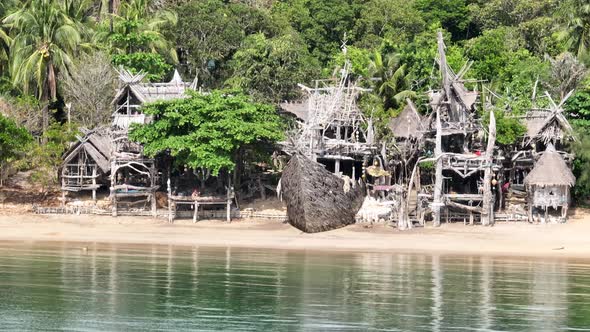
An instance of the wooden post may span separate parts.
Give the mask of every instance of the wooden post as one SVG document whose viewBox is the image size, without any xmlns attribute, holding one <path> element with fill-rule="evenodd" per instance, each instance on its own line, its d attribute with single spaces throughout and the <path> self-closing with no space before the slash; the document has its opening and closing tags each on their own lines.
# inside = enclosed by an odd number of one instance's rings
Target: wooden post
<svg viewBox="0 0 590 332">
<path fill-rule="evenodd" d="M 334 174 L 338 175 L 340 172 L 340 161 L 341 160 L 337 159 L 335 161 L 335 169 Z"/>
<path fill-rule="evenodd" d="M 482 225 L 487 226 L 493 224 L 492 218 L 493 214 L 491 210 L 493 210 L 492 198 L 492 190 L 491 186 L 492 176 L 493 153 L 496 137 L 496 122 L 494 112 L 490 110 L 490 118 L 488 138 L 485 159 L 484 180 L 484 186 L 482 208 L 481 221 Z"/>
<path fill-rule="evenodd" d="M 544 219 L 543 217 L 542 224 L 543 224 L 547 223 L 548 213 L 548 206 L 545 206 Z"/>
<path fill-rule="evenodd" d="M 261 193 L 261 198 L 262 200 L 266 200 L 266 195 L 265 188 L 262 183 L 262 180 L 260 176 L 257 177 L 257 182 L 259 189 Z"/>
<path fill-rule="evenodd" d="M 196 223 L 198 220 L 198 214 L 199 204 L 197 200 L 195 200 L 194 207 L 193 223 Z"/>
<path fill-rule="evenodd" d="M 231 223 L 231 200 L 229 197 L 227 200 L 227 205 L 226 209 L 227 209 L 226 221 L 229 223 Z"/>
<path fill-rule="evenodd" d="M 170 176 L 168 176 L 167 183 L 167 187 L 168 205 L 168 222 L 171 223 L 173 222 L 172 205 L 172 198 L 171 189 Z"/>
<path fill-rule="evenodd" d="M 440 226 L 441 220 L 442 195 L 443 175 L 442 144 L 442 127 L 440 117 L 440 105 L 436 111 L 436 124 L 437 130 L 436 135 L 436 139 L 435 156 L 436 160 L 435 183 L 434 194 L 432 206 L 433 214 L 433 225 L 436 227 Z"/>
<path fill-rule="evenodd" d="M 111 162 L 111 179 L 110 194 L 112 207 L 112 215 L 113 217 L 117 217 L 117 200 L 115 187 L 116 185 L 116 179 L 117 173 L 116 160 L 113 156 L 113 160 Z"/>
<path fill-rule="evenodd" d="M 93 188 L 92 191 L 92 198 L 95 204 L 96 204 L 97 199 L 96 196 L 96 182 L 97 172 L 96 167 L 98 166 L 93 166 L 92 171 L 92 184 Z"/>
</svg>

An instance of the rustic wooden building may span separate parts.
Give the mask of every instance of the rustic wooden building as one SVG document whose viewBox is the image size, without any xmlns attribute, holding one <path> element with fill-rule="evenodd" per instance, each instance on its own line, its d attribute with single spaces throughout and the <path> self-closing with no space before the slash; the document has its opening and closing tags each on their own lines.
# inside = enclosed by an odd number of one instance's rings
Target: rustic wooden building
<svg viewBox="0 0 590 332">
<path fill-rule="evenodd" d="M 538 209 L 544 213 L 540 218 L 543 223 L 548 221 L 550 209 L 559 212 L 558 218 L 561 222 L 566 220 L 568 207 L 570 203 L 570 189 L 575 183 L 575 177 L 560 153 L 556 150 L 551 143 L 536 162 L 533 169 L 527 176 L 524 181 L 528 195 L 528 211 L 529 221 L 533 222 L 535 214 L 535 210 Z"/>
<path fill-rule="evenodd" d="M 65 196 L 66 192 L 92 191 L 93 200 L 96 200 L 96 192 L 100 187 L 108 184 L 108 177 L 110 174 L 110 164 L 111 148 L 109 130 L 105 128 L 90 130 L 82 128 L 81 132 L 84 136 L 77 136 L 77 141 L 65 152 L 59 175 L 61 184 L 62 196 L 62 202 L 65 203 Z"/>
<path fill-rule="evenodd" d="M 364 116 L 357 103 L 360 94 L 368 90 L 360 87 L 350 76 L 350 63 L 346 62 L 338 78 L 326 80 L 316 80 L 314 87 L 308 87 L 300 84 L 306 98 L 298 102 L 281 104 L 283 110 L 294 115 L 300 121 L 296 132 L 292 133 L 290 142 L 286 142 L 284 150 L 292 153 L 296 151 L 300 152 L 311 159 L 323 164 L 334 173 L 341 173 L 353 177 L 360 177 L 363 161 L 378 152 L 372 122 Z"/>
</svg>

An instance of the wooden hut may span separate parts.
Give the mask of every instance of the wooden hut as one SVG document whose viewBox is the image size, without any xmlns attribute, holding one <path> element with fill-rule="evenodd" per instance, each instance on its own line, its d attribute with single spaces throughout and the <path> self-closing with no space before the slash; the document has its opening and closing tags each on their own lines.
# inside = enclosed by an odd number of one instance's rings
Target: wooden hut
<svg viewBox="0 0 590 332">
<path fill-rule="evenodd" d="M 122 129 L 126 129 L 133 123 L 138 123 L 143 124 L 148 123 L 151 119 L 139 110 L 143 104 L 156 101 L 184 98 L 187 96 L 186 90 L 195 90 L 196 86 L 196 81 L 192 82 L 184 82 L 177 71 L 175 70 L 173 77 L 169 82 L 153 83 L 149 83 L 143 82 L 145 75 L 141 73 L 134 75 L 122 68 L 118 71 L 121 85 L 111 103 L 114 109 L 113 116 L 113 126 Z"/>
<path fill-rule="evenodd" d="M 64 155 L 62 164 L 60 168 L 61 189 L 64 197 L 66 192 L 92 191 L 92 198 L 96 200 L 96 190 L 106 183 L 105 178 L 110 172 L 110 165 L 111 147 L 109 133 L 108 129 L 87 130 L 83 128 L 81 131 L 85 136 L 77 136 L 77 142 L 70 147 Z"/>
<path fill-rule="evenodd" d="M 528 194 L 528 209 L 529 221 L 533 221 L 533 211 L 535 207 L 544 210 L 544 217 L 541 222 L 546 222 L 548 217 L 549 208 L 557 209 L 561 209 L 561 214 L 560 218 L 564 221 L 566 220 L 568 206 L 570 202 L 570 189 L 575 183 L 575 178 L 572 172 L 559 152 L 557 152 L 551 143 L 536 163 L 534 168 L 527 176 L 524 181 Z"/>
<path fill-rule="evenodd" d="M 388 127 L 392 132 L 397 141 L 403 140 L 407 140 L 411 138 L 418 138 L 422 137 L 427 129 L 427 127 L 424 123 L 424 119 L 418 112 L 413 102 L 409 99 L 407 99 L 407 103 L 403 110 L 397 117 L 391 118 L 388 124 Z"/>
</svg>

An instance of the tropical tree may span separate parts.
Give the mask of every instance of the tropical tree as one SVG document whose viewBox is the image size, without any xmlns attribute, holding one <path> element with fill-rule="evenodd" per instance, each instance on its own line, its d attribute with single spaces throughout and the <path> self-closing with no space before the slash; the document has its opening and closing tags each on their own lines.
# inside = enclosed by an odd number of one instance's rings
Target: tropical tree
<svg viewBox="0 0 590 332">
<path fill-rule="evenodd" d="M 15 36 L 10 45 L 10 60 L 11 76 L 13 84 L 20 87 L 27 94 L 34 85 L 34 93 L 43 104 L 42 112 L 44 132 L 49 126 L 49 102 L 56 100 L 57 92 L 57 76 L 60 71 L 67 72 L 72 62 L 72 57 L 81 41 L 80 35 L 74 22 L 65 9 L 63 3 L 50 0 L 32 0 L 25 3 L 22 8 L 7 16 L 3 21 L 4 26 Z"/>
<path fill-rule="evenodd" d="M 171 46 L 160 30 L 169 25 L 175 25 L 177 21 L 176 13 L 167 10 L 151 11 L 148 0 L 131 0 L 122 4 L 120 8 L 120 15 L 115 16 L 114 31 L 110 32 L 104 32 L 98 36 L 98 39 L 106 40 L 110 45 L 113 54 L 112 61 L 117 66 L 123 66 L 135 73 L 142 71 L 146 73 L 149 80 L 158 80 L 173 68 L 168 62 L 178 62 L 175 48 Z"/>
<path fill-rule="evenodd" d="M 3 26 L 0 26 L 0 73 L 7 73 L 9 52 L 9 46 L 12 40 L 8 35 L 7 31 L 5 31 Z M 0 20 L 3 19 L 12 8 L 14 4 L 13 0 L 0 1 Z"/>
<path fill-rule="evenodd" d="M 280 118 L 272 105 L 253 102 L 251 98 L 237 92 L 225 92 L 215 90 L 208 94 L 192 93 L 189 98 L 154 103 L 143 108 L 143 112 L 152 116 L 156 119 L 153 123 L 133 128 L 128 137 L 144 145 L 144 153 L 150 157 L 168 151 L 175 159 L 175 163 L 216 175 L 223 169 L 233 172 L 235 181 L 245 161 L 246 156 L 260 156 L 256 152 L 283 138 Z"/>
<path fill-rule="evenodd" d="M 372 61 L 370 62 L 369 69 L 370 75 L 375 78 L 373 86 L 375 93 L 381 98 L 384 110 L 388 112 L 399 109 L 406 99 L 416 97 L 416 92 L 412 91 L 410 75 L 406 69 L 406 65 L 401 63 L 399 54 L 395 53 L 384 53 L 378 50 L 374 52 Z"/>
<path fill-rule="evenodd" d="M 12 120 L 0 114 L 0 188 L 2 185 L 5 171 L 9 163 L 21 152 L 25 151 L 27 143 L 32 142 L 32 137 L 25 128 L 19 126 Z"/>
<path fill-rule="evenodd" d="M 278 102 L 284 100 L 294 99 L 297 95 L 297 83 L 307 82 L 312 75 L 319 70 L 319 66 L 310 55 L 306 47 L 297 34 L 293 33 L 269 39 L 262 34 L 257 34 L 250 36 L 244 40 L 244 46 L 235 53 L 229 64 L 234 74 L 225 82 L 230 87 L 241 89 L 259 100 Z"/>
<path fill-rule="evenodd" d="M 561 26 L 558 34 L 561 40 L 565 42 L 567 48 L 579 57 L 585 56 L 590 46 L 590 3 L 584 1 L 572 0 L 568 0 L 563 2 L 558 14 L 561 21 Z"/>
<path fill-rule="evenodd" d="M 90 128 L 108 124 L 112 113 L 111 101 L 113 97 L 113 92 L 116 88 L 117 78 L 117 74 L 112 65 L 109 55 L 101 52 L 94 52 L 96 53 L 82 55 L 76 62 L 68 75 L 61 74 L 60 77 L 62 84 L 60 88 L 61 94 L 68 109 L 68 118 L 74 123 Z"/>
</svg>

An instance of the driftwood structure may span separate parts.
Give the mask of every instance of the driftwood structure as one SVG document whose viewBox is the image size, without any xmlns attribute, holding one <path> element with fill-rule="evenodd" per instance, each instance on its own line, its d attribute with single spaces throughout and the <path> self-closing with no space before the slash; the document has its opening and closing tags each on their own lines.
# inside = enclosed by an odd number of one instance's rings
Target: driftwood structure
<svg viewBox="0 0 590 332">
<path fill-rule="evenodd" d="M 307 233 L 312 233 L 330 230 L 345 226 L 355 222 L 355 216 L 361 207 L 364 197 L 364 185 L 358 184 L 349 178 L 346 180 L 326 170 L 324 166 L 300 154 L 294 154 L 284 170 L 281 180 L 281 190 L 283 198 L 287 206 L 288 222 L 293 226 Z"/>
<path fill-rule="evenodd" d="M 550 143 L 546 150 L 542 154 L 532 170 L 524 180 L 526 188 L 529 193 L 528 200 L 528 218 L 531 223 L 534 218 L 534 208 L 540 208 L 545 214 L 540 218 L 543 223 L 547 222 L 549 215 L 549 209 L 560 210 L 559 221 L 565 221 L 570 200 L 570 189 L 575 183 L 575 178 L 572 172 L 560 153 L 555 150 L 554 146 Z"/>
<path fill-rule="evenodd" d="M 391 119 L 388 126 L 394 138 L 394 146 L 386 151 L 392 184 L 388 193 L 382 202 L 400 202 L 395 219 L 400 229 L 411 228 L 415 222 L 423 225 L 429 214 L 435 226 L 440 225 L 441 221 L 461 221 L 472 224 L 478 221 L 485 225 L 494 224 L 498 212 L 501 220 L 522 220 L 528 207 L 530 220 L 535 209 L 560 208 L 561 218 L 565 219 L 569 202 L 569 188 L 573 183 L 570 164 L 573 156 L 563 151 L 567 146 L 567 141 L 572 139 L 570 125 L 563 113 L 563 105 L 570 93 L 557 105 L 546 92 L 549 108 L 534 108 L 521 119 L 528 130 L 517 144 L 502 146 L 496 145 L 496 126 L 493 108 L 486 104 L 481 106 L 489 113 L 489 123 L 484 128 L 483 121 L 476 110 L 480 104 L 478 92 L 467 89 L 467 83 L 474 82 L 463 78 L 470 66 L 470 61 L 456 73 L 447 64 L 443 39 L 439 32 L 437 62 L 441 79 L 440 89 L 429 92 L 430 116 L 421 115 L 410 100 L 399 116 Z M 542 173 L 546 164 L 559 165 L 562 181 L 552 186 L 548 184 L 536 184 L 529 175 Z M 509 206 L 511 211 L 504 211 L 505 206 Z M 398 185 L 405 189 L 399 190 Z"/>
<path fill-rule="evenodd" d="M 63 162 L 60 168 L 60 175 L 62 195 L 62 202 L 65 202 L 65 192 L 92 191 L 92 199 L 96 202 L 96 193 L 99 188 L 107 183 L 107 179 L 110 173 L 110 165 L 109 161 L 111 153 L 110 134 L 109 130 L 102 128 L 94 130 L 88 130 L 82 127 L 81 132 L 84 136 L 77 136 L 77 141 L 66 152 L 63 157 Z"/>
<path fill-rule="evenodd" d="M 284 150 L 290 153 L 297 151 L 302 153 L 310 159 L 326 165 L 328 169 L 337 174 L 341 173 L 353 178 L 360 177 L 363 161 L 378 151 L 375 141 L 374 129 L 371 120 L 366 118 L 357 105 L 357 99 L 361 93 L 368 90 L 360 87 L 350 77 L 350 63 L 346 62 L 337 79 L 323 80 L 316 80 L 313 88 L 299 84 L 306 96 L 306 100 L 293 103 L 285 103 L 281 104 L 282 109 L 296 117 L 301 124 L 291 136 L 291 141 L 285 144 Z"/>
</svg>

